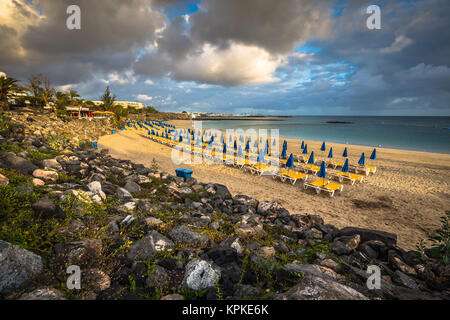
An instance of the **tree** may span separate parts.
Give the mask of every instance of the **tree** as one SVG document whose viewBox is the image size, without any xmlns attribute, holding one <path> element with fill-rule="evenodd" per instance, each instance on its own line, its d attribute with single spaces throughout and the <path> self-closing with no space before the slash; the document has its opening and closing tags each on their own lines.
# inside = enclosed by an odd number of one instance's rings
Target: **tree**
<svg viewBox="0 0 450 320">
<path fill-rule="evenodd" d="M 17 85 L 18 81 L 18 80 L 4 76 L 0 76 L 0 109 L 4 110 L 8 110 L 9 108 L 9 103 L 8 99 L 15 95 L 15 94 L 23 91 L 23 88 Z"/>
<path fill-rule="evenodd" d="M 56 110 L 57 114 L 66 113 L 66 106 L 69 104 L 70 98 L 69 94 L 59 91 L 55 93 L 56 103 Z"/>
<path fill-rule="evenodd" d="M 76 90 L 70 90 L 68 95 L 69 95 L 70 100 L 70 104 L 73 104 L 75 99 L 75 98 L 80 97 L 80 96 Z"/>
<path fill-rule="evenodd" d="M 35 104 L 42 106 L 47 106 L 50 101 L 55 93 L 55 90 L 51 87 L 51 83 L 49 78 L 40 74 L 33 75 L 27 80 L 29 81 L 28 90 L 33 96 Z"/>
<path fill-rule="evenodd" d="M 109 86 L 107 86 L 104 94 L 101 98 L 101 100 L 103 103 L 105 110 L 113 111 L 112 110 L 112 108 L 116 99 L 116 95 L 113 95 L 112 97 Z"/>
</svg>

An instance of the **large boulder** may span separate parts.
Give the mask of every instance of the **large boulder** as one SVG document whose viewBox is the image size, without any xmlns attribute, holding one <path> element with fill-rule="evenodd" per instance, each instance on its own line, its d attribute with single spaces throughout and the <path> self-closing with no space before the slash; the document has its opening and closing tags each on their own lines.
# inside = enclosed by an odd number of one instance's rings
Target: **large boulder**
<svg viewBox="0 0 450 320">
<path fill-rule="evenodd" d="M 168 235 L 171 239 L 175 241 L 183 244 L 201 246 L 207 246 L 211 241 L 208 236 L 199 233 L 191 230 L 190 228 L 184 225 L 181 225 L 171 230 Z"/>
<path fill-rule="evenodd" d="M 300 283 L 296 285 L 286 292 L 276 295 L 274 300 L 368 300 L 365 296 L 359 292 L 351 288 L 330 279 L 310 275 L 303 277 Z"/>
<path fill-rule="evenodd" d="M 187 264 L 185 268 L 185 273 L 184 278 L 180 286 L 182 288 L 186 287 L 192 290 L 202 290 L 210 287 L 214 287 L 220 279 L 221 273 L 220 268 L 204 260 L 194 259 Z"/>
<path fill-rule="evenodd" d="M 134 181 L 128 180 L 130 181 L 127 181 L 124 187 L 128 192 L 133 193 L 137 193 L 141 191 L 141 187 L 136 183 Z"/>
<path fill-rule="evenodd" d="M 345 227 L 339 231 L 338 236 L 353 236 L 357 234 L 360 235 L 360 242 L 364 242 L 372 240 L 377 240 L 382 242 L 388 246 L 395 246 L 397 241 L 397 235 L 390 233 L 382 231 L 367 229 L 355 227 Z"/>
<path fill-rule="evenodd" d="M 36 216 L 37 216 L 45 218 L 50 218 L 54 217 L 64 219 L 66 215 L 65 214 L 61 207 L 53 202 L 52 200 L 47 197 L 43 197 L 40 199 L 32 205 L 32 208 Z"/>
<path fill-rule="evenodd" d="M 257 208 L 258 204 L 258 200 L 251 198 L 245 195 L 236 195 L 233 199 L 233 204 L 236 205 L 241 205 L 254 208 L 255 209 Z"/>
<path fill-rule="evenodd" d="M 33 177 L 41 179 L 55 182 L 58 180 L 59 176 L 57 172 L 53 171 L 37 169 L 33 171 Z"/>
<path fill-rule="evenodd" d="M 289 211 L 285 209 L 277 202 L 262 201 L 261 203 L 260 201 L 257 207 L 257 213 L 263 216 L 266 216 L 274 214 L 275 215 L 289 215 Z"/>
<path fill-rule="evenodd" d="M 43 268 L 43 263 L 41 257 L 31 252 L 16 245 L 13 245 L 7 242 L 0 240 L 0 294 L 5 295 L 22 288 L 29 284 L 33 278 L 40 274 Z"/>
<path fill-rule="evenodd" d="M 214 184 L 214 188 L 216 192 L 216 195 L 223 199 L 232 199 L 232 196 L 230 192 L 227 187 L 221 184 Z"/>
<path fill-rule="evenodd" d="M 169 239 L 164 236 L 158 232 L 153 229 L 149 234 L 132 245 L 127 249 L 127 258 L 131 260 L 145 260 L 150 257 L 155 256 L 156 252 L 163 251 L 172 251 L 174 248 L 174 243 Z"/>
<path fill-rule="evenodd" d="M 21 157 L 17 156 L 13 153 L 5 153 L 7 154 L 3 154 L 1 158 L 3 163 L 7 169 L 14 169 L 24 174 L 32 174 L 38 167 L 31 162 Z"/>
</svg>

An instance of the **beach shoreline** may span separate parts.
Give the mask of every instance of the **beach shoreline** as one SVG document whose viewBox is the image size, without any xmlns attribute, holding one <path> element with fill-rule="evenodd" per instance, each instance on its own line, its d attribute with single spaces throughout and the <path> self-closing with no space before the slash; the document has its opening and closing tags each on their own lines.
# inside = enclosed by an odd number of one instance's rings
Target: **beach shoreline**
<svg viewBox="0 0 450 320">
<path fill-rule="evenodd" d="M 439 218 L 450 208 L 449 185 L 447 179 L 450 172 L 450 155 L 444 154 L 384 148 L 377 148 L 377 161 L 368 160 L 369 164 L 377 166 L 377 173 L 368 177 L 360 184 L 350 185 L 345 183 L 343 191 L 331 198 L 324 194 L 316 195 L 312 190 L 304 190 L 300 184 L 293 185 L 266 177 L 254 176 L 232 167 L 216 164 L 183 164 L 177 165 L 172 162 L 172 149 L 145 138 L 146 132 L 126 130 L 117 134 L 104 136 L 99 139 L 99 147 L 109 149 L 112 156 L 123 159 L 127 159 L 150 166 L 154 157 L 161 170 L 173 174 L 176 168 L 182 167 L 194 170 L 193 177 L 202 182 L 222 183 L 228 187 L 233 196 L 243 193 L 260 201 L 277 201 L 293 214 L 320 214 L 326 222 L 335 225 L 340 228 L 350 226 L 381 230 L 397 234 L 400 247 L 413 250 L 419 241 L 427 238 L 440 224 Z M 331 145 L 337 160 L 342 159 L 341 155 L 344 148 L 348 147 L 350 163 L 356 163 L 363 151 L 369 157 L 373 147 L 359 146 L 334 143 L 327 143 L 327 152 L 319 152 L 322 141 L 306 141 L 309 151 L 314 150 L 317 158 L 326 157 Z M 299 154 L 301 140 L 286 138 L 289 153 Z M 190 128 L 192 120 L 177 120 L 169 122 L 179 128 Z"/>
</svg>

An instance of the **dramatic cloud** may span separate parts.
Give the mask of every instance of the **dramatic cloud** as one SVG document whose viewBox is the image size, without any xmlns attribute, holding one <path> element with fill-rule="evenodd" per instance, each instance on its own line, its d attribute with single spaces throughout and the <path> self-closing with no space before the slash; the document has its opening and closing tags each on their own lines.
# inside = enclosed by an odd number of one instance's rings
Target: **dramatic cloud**
<svg viewBox="0 0 450 320">
<path fill-rule="evenodd" d="M 137 100 L 170 111 L 195 110 L 208 111 L 292 114 L 398 114 L 425 115 L 450 113 L 450 39 L 449 26 L 450 6 L 447 0 L 390 0 L 371 3 L 381 5 L 381 30 L 369 30 L 366 26 L 368 3 L 357 0 L 342 1 L 268 0 L 198 0 L 192 1 L 170 0 L 0 0 L 0 72 L 24 80 L 34 73 L 44 73 L 51 77 L 54 85 L 63 90 L 76 89 L 85 97 L 98 100 L 107 84 L 121 100 Z M 66 7 L 73 4 L 81 6 L 82 29 L 73 31 L 66 29 Z"/>
</svg>

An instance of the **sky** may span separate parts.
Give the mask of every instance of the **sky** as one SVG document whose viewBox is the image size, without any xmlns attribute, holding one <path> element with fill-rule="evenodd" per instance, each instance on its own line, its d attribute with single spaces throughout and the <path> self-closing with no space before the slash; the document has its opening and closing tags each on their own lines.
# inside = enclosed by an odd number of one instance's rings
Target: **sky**
<svg viewBox="0 0 450 320">
<path fill-rule="evenodd" d="M 284 0 L 202 0 L 190 1 L 168 0 L 0 0 L 0 71 L 11 77 L 25 81 L 32 74 L 40 73 L 48 76 L 58 90 L 76 89 L 85 99 L 99 100 L 108 84 L 118 100 L 138 101 L 162 111 L 178 112 L 185 111 L 293 115 L 385 115 L 424 116 L 435 115 L 450 116 L 450 2 L 446 0 L 396 0 L 370 1 L 350 0 L 328 1 Z M 68 6 L 79 5 L 81 12 L 81 30 L 69 30 L 66 26 Z M 367 7 L 374 4 L 381 8 L 381 29 L 368 29 L 366 23 L 368 18 Z"/>
</svg>

